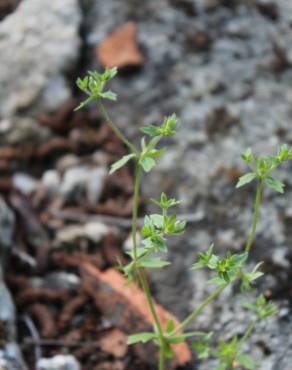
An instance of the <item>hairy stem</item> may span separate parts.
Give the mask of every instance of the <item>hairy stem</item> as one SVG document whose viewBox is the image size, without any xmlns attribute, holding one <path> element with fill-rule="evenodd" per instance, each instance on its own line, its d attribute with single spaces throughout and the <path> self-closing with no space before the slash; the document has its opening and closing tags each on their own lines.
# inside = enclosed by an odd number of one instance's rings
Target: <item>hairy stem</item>
<svg viewBox="0 0 292 370">
<path fill-rule="evenodd" d="M 251 231 L 246 244 L 245 248 L 245 252 L 248 253 L 249 253 L 254 241 L 255 237 L 258 219 L 261 201 L 262 191 L 263 186 L 262 179 L 259 179 L 257 187 L 256 194 L 254 210 L 253 221 Z"/>
<path fill-rule="evenodd" d="M 141 167 L 138 162 L 137 160 L 136 162 L 135 174 L 134 193 L 133 199 L 132 220 L 132 236 L 133 250 L 134 262 L 138 261 L 137 260 L 137 218 L 139 202 L 139 193 L 140 185 L 141 171 Z"/>
<path fill-rule="evenodd" d="M 146 299 L 158 333 L 161 347 L 160 352 L 159 366 L 159 370 L 164 370 L 164 357 L 163 353 L 163 348 L 164 340 L 163 333 L 159 318 L 156 311 L 154 303 L 152 297 L 149 285 L 146 278 L 143 268 L 137 266 L 137 271 Z M 133 200 L 132 221 L 132 231 L 133 249 L 134 263 L 138 262 L 137 261 L 137 218 L 139 202 L 140 179 L 141 177 L 141 167 L 137 160 L 136 165 L 135 175 L 134 196 Z"/>
<path fill-rule="evenodd" d="M 160 348 L 159 359 L 159 370 L 164 370 L 164 355 L 163 348 Z"/>
<path fill-rule="evenodd" d="M 160 344 L 163 344 L 163 332 L 161 326 L 160 321 L 155 308 L 151 293 L 150 288 L 145 275 L 144 270 L 143 268 L 139 267 L 138 266 L 138 271 L 141 284 L 145 294 L 149 307 L 150 310 L 154 320 L 159 336 L 162 343 Z"/>
<path fill-rule="evenodd" d="M 229 284 L 224 284 L 217 289 L 206 298 L 187 318 L 176 328 L 172 334 L 176 334 L 186 327 L 190 322 L 196 318 L 211 301 L 218 297 L 221 293 L 228 285 Z"/>
<path fill-rule="evenodd" d="M 140 154 L 139 153 L 136 147 L 133 145 L 113 122 L 107 112 L 103 104 L 99 99 L 97 102 L 99 109 L 100 112 L 103 116 L 107 123 L 111 128 L 114 132 L 121 140 L 130 150 L 130 151 L 138 156 Z"/>
<path fill-rule="evenodd" d="M 251 333 L 254 329 L 258 321 L 258 318 L 256 318 L 248 327 L 243 336 L 240 340 L 238 344 L 239 348 L 243 345 L 243 343 L 247 340 Z"/>
</svg>

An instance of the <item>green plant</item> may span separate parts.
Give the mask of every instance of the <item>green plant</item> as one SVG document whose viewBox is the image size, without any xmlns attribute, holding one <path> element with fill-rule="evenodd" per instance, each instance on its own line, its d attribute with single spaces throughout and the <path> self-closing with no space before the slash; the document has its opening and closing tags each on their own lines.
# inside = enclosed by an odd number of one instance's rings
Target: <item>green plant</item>
<svg viewBox="0 0 292 370">
<path fill-rule="evenodd" d="M 235 187 L 239 188 L 253 181 L 257 181 L 257 186 L 252 226 L 243 253 L 237 254 L 228 253 L 224 256 L 220 257 L 213 253 L 213 244 L 204 252 L 199 253 L 197 262 L 193 264 L 193 269 L 209 268 L 214 274 L 208 283 L 216 285 L 215 290 L 192 312 L 177 326 L 171 320 L 163 328 L 156 311 L 149 285 L 145 275 L 145 269 L 162 268 L 168 266 L 169 262 L 156 255 L 168 252 L 167 237 L 181 235 L 184 231 L 187 223 L 177 219 L 177 215 L 170 210 L 180 202 L 172 198 L 168 198 L 163 192 L 159 200 L 151 200 L 160 209 L 160 213 L 145 216 L 144 224 L 141 230 L 142 242 L 138 246 L 137 237 L 137 218 L 141 175 L 143 171 L 149 173 L 157 164 L 157 160 L 164 154 L 165 149 L 157 148 L 163 138 L 174 136 L 176 132 L 177 119 L 174 114 L 164 119 L 161 125 L 151 125 L 140 129 L 144 135 L 141 140 L 141 147 L 137 149 L 111 120 L 102 102 L 103 99 L 116 100 L 116 94 L 109 90 L 105 91 L 106 83 L 117 74 L 117 68 L 108 69 L 102 74 L 96 72 L 89 72 L 85 79 L 77 79 L 77 85 L 88 97 L 76 109 L 82 108 L 92 101 L 96 101 L 100 111 L 106 121 L 116 134 L 128 148 L 130 153 L 124 156 L 111 166 L 110 173 L 117 171 L 131 160 L 135 163 L 135 176 L 132 219 L 132 237 L 133 247 L 129 255 L 131 262 L 125 266 L 119 265 L 119 269 L 127 276 L 127 283 L 139 281 L 144 291 L 155 324 L 152 332 L 137 333 L 128 337 L 128 344 L 152 341 L 159 347 L 159 370 L 165 370 L 165 359 L 173 357 L 172 345 L 177 344 L 189 338 L 194 338 L 192 345 L 199 358 L 204 359 L 211 356 L 218 359 L 218 365 L 216 370 L 231 370 L 239 366 L 251 370 L 255 369 L 255 363 L 250 356 L 241 352 L 242 345 L 248 338 L 258 321 L 276 314 L 277 310 L 273 303 L 267 303 L 262 295 L 257 299 L 255 305 L 245 304 L 246 308 L 252 310 L 256 317 L 250 324 L 241 338 L 234 337 L 229 342 L 219 341 L 217 350 L 211 348 L 212 333 L 192 332 L 185 331 L 188 324 L 196 318 L 210 302 L 219 296 L 228 286 L 240 280 L 242 291 L 250 291 L 255 280 L 264 274 L 258 270 L 261 264 L 256 265 L 252 271 L 247 271 L 245 266 L 254 241 L 258 219 L 263 187 L 263 185 L 283 194 L 284 187 L 283 183 L 271 176 L 272 172 L 283 162 L 292 158 L 292 150 L 283 144 L 275 156 L 255 157 L 250 148 L 240 156 L 252 170 L 240 178 Z"/>
</svg>

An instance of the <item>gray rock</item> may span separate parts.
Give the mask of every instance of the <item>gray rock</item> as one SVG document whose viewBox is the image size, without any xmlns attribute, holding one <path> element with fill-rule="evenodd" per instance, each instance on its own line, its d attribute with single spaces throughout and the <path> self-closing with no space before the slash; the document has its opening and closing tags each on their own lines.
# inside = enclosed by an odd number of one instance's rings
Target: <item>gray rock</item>
<svg viewBox="0 0 292 370">
<path fill-rule="evenodd" d="M 15 335 L 16 331 L 15 326 L 15 309 L 12 300 L 11 296 L 5 284 L 1 281 L 0 284 L 0 322 L 2 333 L 1 335 L 3 335 L 5 341 L 10 342 L 15 340 Z"/>
<path fill-rule="evenodd" d="M 15 219 L 14 215 L 2 197 L 0 197 L 0 254 L 1 256 L 5 255 L 7 251 L 13 244 L 13 235 L 14 229 Z"/>
<path fill-rule="evenodd" d="M 15 309 L 10 292 L 3 281 L 3 274 L 2 269 L 5 264 L 10 249 L 13 245 L 13 237 L 15 220 L 14 215 L 4 200 L 0 196 L 0 316 L 1 338 L 3 342 L 0 352 L 0 365 L 1 369 L 14 370 L 25 370 L 26 368 L 19 349 L 17 345 L 14 341 L 16 337 Z"/>
<path fill-rule="evenodd" d="M 55 109 L 70 97 L 71 93 L 63 74 L 69 68 L 76 62 L 80 43 L 78 34 L 81 17 L 77 0 L 65 0 L 61 2 L 57 0 L 23 0 L 14 13 L 4 19 L 0 24 L 0 61 L 1 65 L 0 78 L 1 91 L 0 96 L 1 105 L 0 110 L 0 115 L 6 117 L 15 114 L 19 109 L 28 108 L 33 104 L 37 104 L 33 109 Z"/>
<path fill-rule="evenodd" d="M 41 126 L 34 120 L 30 118 L 24 118 L 15 116 L 17 117 L 11 117 L 1 121 L 0 124 L 1 137 L 0 138 L 0 143 L 4 145 L 19 145 L 30 143 L 35 145 L 39 145 L 47 141 L 52 135 L 49 129 L 43 126 Z"/>
<path fill-rule="evenodd" d="M 0 353 L 0 366 L 1 370 L 27 370 L 27 368 L 23 360 L 22 355 L 18 346 L 14 343 L 7 343 L 1 348 Z"/>
<path fill-rule="evenodd" d="M 51 358 L 44 358 L 39 360 L 37 364 L 37 370 L 79 370 L 81 369 L 80 365 L 76 359 L 71 355 L 57 355 Z"/>
</svg>

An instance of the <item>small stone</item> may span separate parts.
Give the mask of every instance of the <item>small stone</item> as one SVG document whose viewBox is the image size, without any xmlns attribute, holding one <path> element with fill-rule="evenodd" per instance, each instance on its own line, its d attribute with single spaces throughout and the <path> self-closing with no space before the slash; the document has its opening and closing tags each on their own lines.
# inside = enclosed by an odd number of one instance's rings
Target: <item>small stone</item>
<svg viewBox="0 0 292 370">
<path fill-rule="evenodd" d="M 60 188 L 60 192 L 65 195 L 66 199 L 74 197 L 76 194 L 77 190 L 85 192 L 89 203 L 94 204 L 98 201 L 101 195 L 104 185 L 104 181 L 108 171 L 103 167 L 92 168 L 87 166 L 77 166 L 70 169 L 66 171 Z"/>
<path fill-rule="evenodd" d="M 102 192 L 104 187 L 104 182 L 108 172 L 105 167 L 98 167 L 93 169 L 88 173 L 87 184 L 86 189 L 87 187 L 87 198 L 91 204 L 93 204 L 97 203 L 100 198 Z"/>
<path fill-rule="evenodd" d="M 100 222 L 90 222 L 84 225 L 72 225 L 65 227 L 58 231 L 57 236 L 57 240 L 61 243 L 72 243 L 81 238 L 85 238 L 92 241 L 96 243 L 102 240 L 102 239 L 109 231 L 107 226 Z"/>
<path fill-rule="evenodd" d="M 67 154 L 62 157 L 57 161 L 56 166 L 57 170 L 62 173 L 68 170 L 73 167 L 78 165 L 80 163 L 80 159 L 75 155 L 73 154 Z"/>
<path fill-rule="evenodd" d="M 288 258 L 288 248 L 286 247 L 278 247 L 273 250 L 272 258 L 273 260 L 276 264 L 285 268 L 289 268 L 290 264 Z"/>
<path fill-rule="evenodd" d="M 84 225 L 84 236 L 93 241 L 94 242 L 98 242 L 102 240 L 104 236 L 108 234 L 109 230 L 109 228 L 104 224 L 100 222 L 90 222 Z"/>
<path fill-rule="evenodd" d="M 97 56 L 103 66 L 108 68 L 115 67 L 123 68 L 124 67 L 142 67 L 145 61 L 143 56 L 139 50 L 137 44 L 137 27 L 134 22 L 130 22 L 116 29 L 98 46 L 96 50 Z"/>
<path fill-rule="evenodd" d="M 124 240 L 123 247 L 124 251 L 127 251 L 125 252 L 132 250 L 133 247 L 133 243 L 132 234 L 130 233 L 125 241 Z M 136 234 L 137 244 L 139 245 L 141 241 L 141 234 L 137 232 Z"/>
<path fill-rule="evenodd" d="M 52 194 L 56 194 L 60 186 L 61 179 L 58 171 L 54 170 L 49 170 L 44 173 L 41 181 L 45 188 Z"/>
<path fill-rule="evenodd" d="M 82 188 L 84 191 L 86 180 L 88 176 L 88 168 L 87 168 L 83 166 L 79 166 L 77 167 L 71 168 L 65 172 L 65 174 L 60 189 L 61 193 L 68 197 L 73 193 L 79 188 Z"/>
<path fill-rule="evenodd" d="M 51 358 L 44 358 L 40 359 L 37 363 L 37 369 L 40 370 L 81 370 L 80 364 L 78 362 L 72 355 L 57 355 Z"/>
<path fill-rule="evenodd" d="M 52 272 L 47 275 L 46 276 L 43 282 L 42 287 L 54 290 L 60 290 L 58 291 L 67 290 L 77 290 L 80 284 L 80 279 L 76 274 L 60 271 L 58 272 Z"/>
<path fill-rule="evenodd" d="M 84 234 L 84 230 L 83 226 L 75 225 L 71 225 L 73 226 L 68 226 L 63 228 L 57 232 L 56 239 L 61 243 L 71 243 L 77 240 L 83 236 Z"/>
<path fill-rule="evenodd" d="M 13 186 L 17 189 L 23 194 L 25 195 L 29 195 L 36 191 L 38 187 L 39 182 L 35 179 L 29 175 L 24 173 L 15 173 L 17 174 L 13 175 L 12 182 L 13 180 Z"/>
</svg>

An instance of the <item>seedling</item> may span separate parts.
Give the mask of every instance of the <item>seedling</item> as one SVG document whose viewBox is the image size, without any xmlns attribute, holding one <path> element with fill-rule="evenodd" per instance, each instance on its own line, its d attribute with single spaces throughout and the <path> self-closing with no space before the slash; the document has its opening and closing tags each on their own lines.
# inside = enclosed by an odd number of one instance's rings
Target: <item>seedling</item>
<svg viewBox="0 0 292 370">
<path fill-rule="evenodd" d="M 165 328 L 161 323 L 155 307 L 149 284 L 145 275 L 145 268 L 150 269 L 164 268 L 170 265 L 169 261 L 161 258 L 161 254 L 166 254 L 168 250 L 167 241 L 169 237 L 181 235 L 185 232 L 186 222 L 177 219 L 177 215 L 171 210 L 180 202 L 173 198 L 169 198 L 162 192 L 160 199 L 151 201 L 160 208 L 160 212 L 145 216 L 144 224 L 141 230 L 142 241 L 138 245 L 137 238 L 137 218 L 139 199 L 141 175 L 143 171 L 148 173 L 156 166 L 159 159 L 165 152 L 165 148 L 158 147 L 164 137 L 171 137 L 176 134 L 177 120 L 175 114 L 165 117 L 161 125 L 150 125 L 140 130 L 144 134 L 138 149 L 111 120 L 103 104 L 104 99 L 117 100 L 117 95 L 110 90 L 105 90 L 107 84 L 117 73 L 117 68 L 106 69 L 104 73 L 90 72 L 82 79 L 77 79 L 77 85 L 88 97 L 75 109 L 81 109 L 93 101 L 97 102 L 100 112 L 110 127 L 129 149 L 129 153 L 113 164 L 110 170 L 110 175 L 131 161 L 135 163 L 135 174 L 132 219 L 132 250 L 128 253 L 131 261 L 128 265 L 124 266 L 120 264 L 118 268 L 127 278 L 127 283 L 140 282 L 155 324 L 152 332 L 137 333 L 129 336 L 127 344 L 154 342 L 159 348 L 159 370 L 164 370 L 166 359 L 174 357 L 173 346 L 193 337 L 192 347 L 196 352 L 199 359 L 214 357 L 218 359 L 218 365 L 215 370 L 224 370 L 243 369 L 254 370 L 256 366 L 254 360 L 247 354 L 241 353 L 242 345 L 249 337 L 258 322 L 276 314 L 277 310 L 276 306 L 260 295 L 255 304 L 245 303 L 245 307 L 253 312 L 255 318 L 246 329 L 241 338 L 235 337 L 227 341 L 219 340 L 217 348 L 212 348 L 213 333 L 206 333 L 195 331 L 190 332 L 186 331 L 187 326 L 200 314 L 209 303 L 215 299 L 231 284 L 237 281 L 241 282 L 241 287 L 244 292 L 250 291 L 255 280 L 259 278 L 264 274 L 259 270 L 262 263 L 257 264 L 252 271 L 246 271 L 246 263 L 255 238 L 263 188 L 264 185 L 280 193 L 284 193 L 284 184 L 271 175 L 274 170 L 285 161 L 292 159 L 292 149 L 285 145 L 281 146 L 277 154 L 273 156 L 255 156 L 250 148 L 240 156 L 246 163 L 251 170 L 239 179 L 236 188 L 246 186 L 252 181 L 257 182 L 257 186 L 252 226 L 244 249 L 242 253 L 234 254 L 227 252 L 225 256 L 220 257 L 213 253 L 214 247 L 213 243 L 205 252 L 198 253 L 198 258 L 191 268 L 195 269 L 208 268 L 214 273 L 208 283 L 218 286 L 206 299 L 177 326 L 173 321 L 169 321 Z"/>
</svg>

